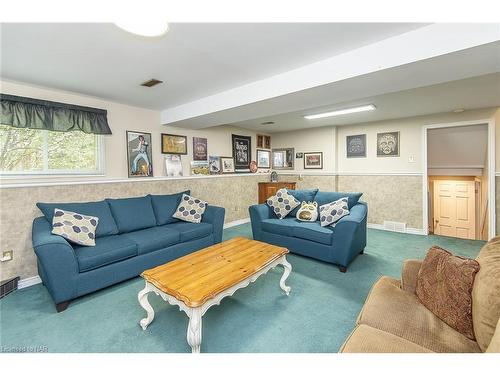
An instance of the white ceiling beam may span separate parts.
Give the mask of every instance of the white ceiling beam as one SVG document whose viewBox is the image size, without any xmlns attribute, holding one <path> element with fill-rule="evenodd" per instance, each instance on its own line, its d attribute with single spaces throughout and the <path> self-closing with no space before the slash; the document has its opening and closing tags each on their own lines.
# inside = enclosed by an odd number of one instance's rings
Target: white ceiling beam
<svg viewBox="0 0 500 375">
<path fill-rule="evenodd" d="M 500 24 L 434 24 L 393 37 L 296 69 L 194 101 L 161 111 L 161 124 L 169 124 L 266 100 L 312 88 L 379 71 L 447 54 L 500 40 Z"/>
</svg>

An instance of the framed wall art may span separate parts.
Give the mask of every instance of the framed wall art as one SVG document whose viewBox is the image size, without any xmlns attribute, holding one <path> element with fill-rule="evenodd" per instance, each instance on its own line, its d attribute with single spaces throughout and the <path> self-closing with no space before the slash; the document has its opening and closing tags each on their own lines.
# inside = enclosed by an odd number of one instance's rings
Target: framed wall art
<svg viewBox="0 0 500 375">
<path fill-rule="evenodd" d="M 323 153 L 321 152 L 306 152 L 308 153 L 304 153 L 304 169 L 322 169 L 323 167 Z"/>
<path fill-rule="evenodd" d="M 271 160 L 270 162 L 271 157 L 271 153 L 269 150 L 265 150 L 257 149 L 257 167 L 260 168 L 270 169 L 271 167 Z"/>
<path fill-rule="evenodd" d="M 281 149 L 272 149 L 272 168 L 275 169 L 290 170 L 294 169 L 294 157 L 295 155 L 294 148 L 285 148 Z"/>
<path fill-rule="evenodd" d="M 400 153 L 400 132 L 398 131 L 393 132 L 377 133 L 377 157 L 399 157 Z"/>
<path fill-rule="evenodd" d="M 220 157 L 222 172 L 223 173 L 233 173 L 235 172 L 235 168 L 234 159 L 231 157 Z"/>
<path fill-rule="evenodd" d="M 152 153 L 151 144 L 151 133 L 138 132 L 134 131 L 126 131 L 127 150 L 128 172 L 128 177 L 152 177 L 153 175 Z"/>
<path fill-rule="evenodd" d="M 222 159 L 218 156 L 211 156 L 213 155 L 209 156 L 209 173 L 212 174 L 218 174 L 222 173 L 221 160 Z"/>
<path fill-rule="evenodd" d="M 208 161 L 192 161 L 190 162 L 191 170 L 191 175 L 208 175 L 209 173 L 209 165 Z"/>
<path fill-rule="evenodd" d="M 187 155 L 187 137 L 182 135 L 166 134 L 161 134 L 161 152 L 164 154 L 170 154 Z"/>
<path fill-rule="evenodd" d="M 234 167 L 236 171 L 243 172 L 249 172 L 249 164 L 251 160 L 251 137 L 232 134 L 232 146 L 234 162 Z"/>
<path fill-rule="evenodd" d="M 366 134 L 362 134 L 360 135 L 356 135 L 346 136 L 346 158 L 353 158 L 366 157 Z"/>
<path fill-rule="evenodd" d="M 205 138 L 193 137 L 193 160 L 198 161 L 207 161 L 208 156 L 207 151 L 208 153 L 207 144 L 207 138 Z"/>
<path fill-rule="evenodd" d="M 170 177 L 174 177 L 183 176 L 183 168 L 181 159 L 181 155 L 169 154 L 165 156 L 165 160 L 166 176 Z"/>
</svg>

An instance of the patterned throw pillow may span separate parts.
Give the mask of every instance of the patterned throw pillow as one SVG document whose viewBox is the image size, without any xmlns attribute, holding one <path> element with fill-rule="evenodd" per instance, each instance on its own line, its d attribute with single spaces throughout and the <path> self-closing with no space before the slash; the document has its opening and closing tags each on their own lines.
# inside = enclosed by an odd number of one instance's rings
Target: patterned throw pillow
<svg viewBox="0 0 500 375">
<path fill-rule="evenodd" d="M 286 189 L 279 189 L 277 193 L 273 196 L 267 199 L 266 204 L 271 207 L 278 218 L 281 219 L 285 218 L 293 209 L 300 205 L 300 203 L 295 197 L 288 193 Z"/>
<path fill-rule="evenodd" d="M 55 207 L 52 225 L 53 226 L 52 233 L 61 236 L 70 241 L 83 246 L 95 246 L 95 234 L 99 219 L 98 217 L 88 216 L 69 211 L 65 211 Z"/>
<path fill-rule="evenodd" d="M 334 227 L 339 219 L 349 214 L 348 203 L 348 198 L 344 197 L 336 201 L 320 206 L 320 223 L 322 227 L 330 225 Z"/>
<path fill-rule="evenodd" d="M 206 209 L 208 203 L 199 199 L 183 193 L 181 201 L 176 210 L 173 217 L 184 221 L 195 223 L 200 223 L 202 219 L 202 216 Z"/>
</svg>

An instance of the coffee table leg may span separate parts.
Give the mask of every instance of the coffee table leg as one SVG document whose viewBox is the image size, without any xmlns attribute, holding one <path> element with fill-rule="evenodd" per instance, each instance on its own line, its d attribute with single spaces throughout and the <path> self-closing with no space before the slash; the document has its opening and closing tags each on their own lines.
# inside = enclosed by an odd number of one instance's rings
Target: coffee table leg
<svg viewBox="0 0 500 375">
<path fill-rule="evenodd" d="M 192 353 L 200 353 L 200 349 L 202 338 L 202 312 L 201 308 L 192 308 L 190 312 L 189 319 L 187 334 L 187 340 L 192 349 Z"/>
<path fill-rule="evenodd" d="M 144 309 L 147 313 L 147 317 L 142 319 L 141 319 L 139 323 L 143 330 L 145 330 L 149 324 L 153 321 L 154 317 L 154 311 L 148 300 L 148 293 L 151 291 L 148 286 L 147 281 L 146 284 L 145 288 L 138 293 L 138 299 L 139 303 Z"/>
<path fill-rule="evenodd" d="M 291 264 L 287 261 L 285 257 L 283 257 L 281 264 L 282 264 L 284 268 L 284 272 L 280 280 L 280 286 L 283 291 L 284 291 L 288 296 L 291 290 L 291 287 L 285 285 L 285 281 L 286 281 L 291 272 L 292 268 Z"/>
</svg>

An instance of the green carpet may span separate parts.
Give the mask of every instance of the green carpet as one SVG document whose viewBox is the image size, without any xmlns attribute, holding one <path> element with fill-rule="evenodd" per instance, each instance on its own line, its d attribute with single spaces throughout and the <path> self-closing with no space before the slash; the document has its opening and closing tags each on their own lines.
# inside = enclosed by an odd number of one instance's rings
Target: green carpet
<svg viewBox="0 0 500 375">
<path fill-rule="evenodd" d="M 210 308 L 203 318 L 202 352 L 336 352 L 350 332 L 372 284 L 383 274 L 399 278 L 402 261 L 411 258 L 423 258 L 428 248 L 435 243 L 458 255 L 475 257 L 484 242 L 432 236 L 423 236 L 368 230 L 368 244 L 363 255 L 358 256 L 345 274 L 339 272 L 336 266 L 292 254 L 287 257 L 294 268 L 287 282 L 292 288 L 290 296 L 286 296 L 279 287 L 282 268 L 276 269 L 261 277 L 254 283 L 222 301 L 220 305 Z M 149 297 L 157 316 L 145 332 L 139 327 L 138 321 L 146 315 L 137 302 L 137 292 L 143 288 L 143 279 L 135 278 L 73 301 L 65 312 L 57 314 L 49 294 L 41 284 L 17 291 L 0 300 L 0 343 L 4 351 L 14 347 L 29 346 L 44 346 L 51 352 L 190 352 L 186 337 L 188 320 L 186 314 L 176 307 L 168 305 L 155 295 Z M 246 224 L 223 231 L 225 239 L 237 236 L 251 237 L 250 225 Z"/>
</svg>

